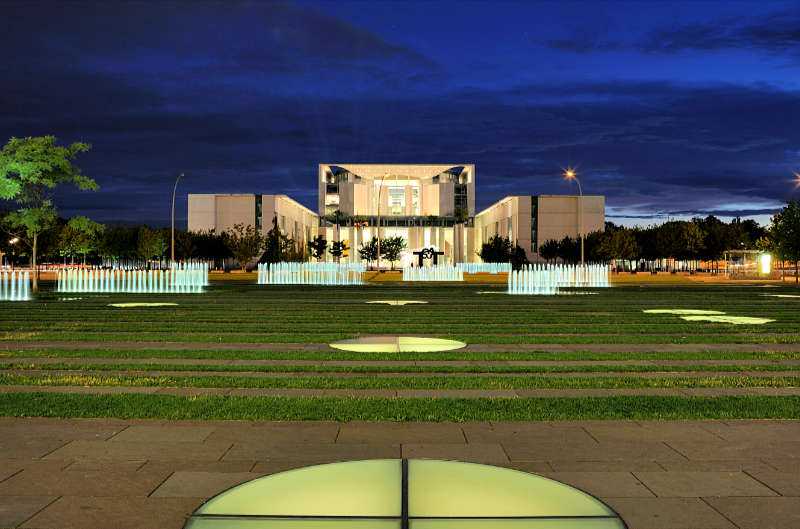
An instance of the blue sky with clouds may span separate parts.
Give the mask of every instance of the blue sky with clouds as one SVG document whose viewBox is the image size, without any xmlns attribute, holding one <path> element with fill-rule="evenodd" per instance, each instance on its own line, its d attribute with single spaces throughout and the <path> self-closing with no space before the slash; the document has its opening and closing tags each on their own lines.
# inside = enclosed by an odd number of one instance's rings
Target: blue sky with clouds
<svg viewBox="0 0 800 529">
<path fill-rule="evenodd" d="M 712 214 L 753 217 L 764 221 L 789 198 L 800 196 L 792 182 L 792 172 L 800 170 L 800 12 L 797 2 L 251 2 L 28 2 L 4 2 L 0 30 L 4 59 L 0 64 L 0 138 L 51 133 L 66 141 L 84 140 L 94 145 L 80 163 L 102 185 L 99 193 L 61 196 L 63 214 L 83 213 L 103 221 L 167 223 L 173 175 L 185 171 L 178 217 L 184 219 L 186 192 L 243 192 L 286 193 L 314 208 L 318 162 L 467 162 L 477 164 L 478 208 L 509 194 L 568 193 L 572 189 L 559 178 L 560 167 L 578 164 L 585 192 L 607 195 L 607 214 L 616 222 L 647 224 L 672 217 Z"/>
</svg>

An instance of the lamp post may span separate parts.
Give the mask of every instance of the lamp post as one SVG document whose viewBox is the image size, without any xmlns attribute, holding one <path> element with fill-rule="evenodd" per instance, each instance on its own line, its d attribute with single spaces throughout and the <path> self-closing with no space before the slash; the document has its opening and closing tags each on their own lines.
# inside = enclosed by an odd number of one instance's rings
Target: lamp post
<svg viewBox="0 0 800 529">
<path fill-rule="evenodd" d="M 383 183 L 388 174 L 388 173 L 383 175 L 380 181 L 378 196 L 377 213 L 377 265 L 378 271 L 380 271 L 381 261 L 381 197 L 382 193 Z"/>
<path fill-rule="evenodd" d="M 577 171 L 573 167 L 568 167 L 563 173 L 563 177 L 567 180 L 576 182 L 579 190 L 578 217 L 578 229 L 580 240 L 580 255 L 581 265 L 584 265 L 584 240 L 582 212 L 582 190 L 580 181 L 577 175 Z"/>
<path fill-rule="evenodd" d="M 171 262 L 175 263 L 175 203 L 176 191 L 179 180 L 184 176 L 184 173 L 180 173 L 176 178 L 173 190 L 172 196 L 171 219 Z"/>
</svg>

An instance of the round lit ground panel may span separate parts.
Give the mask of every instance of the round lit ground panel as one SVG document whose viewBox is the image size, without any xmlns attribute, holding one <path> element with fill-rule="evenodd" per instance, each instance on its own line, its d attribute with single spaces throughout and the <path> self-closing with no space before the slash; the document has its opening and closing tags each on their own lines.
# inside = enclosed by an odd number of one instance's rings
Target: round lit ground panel
<svg viewBox="0 0 800 529">
<path fill-rule="evenodd" d="M 143 302 L 133 302 L 129 303 L 113 303 L 108 306 L 119 308 L 130 308 L 153 307 L 179 306 L 177 303 L 159 302 L 150 303 Z"/>
<path fill-rule="evenodd" d="M 725 314 L 725 312 L 714 310 L 688 309 L 649 309 L 642 312 L 652 314 L 662 314 L 685 315 L 721 315 Z"/>
<path fill-rule="evenodd" d="M 187 529 L 501 529 L 623 529 L 627 526 L 616 513 L 601 501 L 568 485 L 535 475 L 509 469 L 470 463 L 429 460 L 368 460 L 314 466 L 263 477 L 225 491 L 199 507 L 186 524 Z"/>
<path fill-rule="evenodd" d="M 336 349 L 355 352 L 434 352 L 454 350 L 466 347 L 465 343 L 453 340 L 436 338 L 401 336 L 371 336 L 338 341 L 330 344 L 331 347 Z"/>
<path fill-rule="evenodd" d="M 411 300 L 377 300 L 373 301 L 369 301 L 365 303 L 372 304 L 383 304 L 396 306 L 400 306 L 412 304 L 427 304 L 427 301 Z"/>
<path fill-rule="evenodd" d="M 737 325 L 761 325 L 775 321 L 774 319 L 754 317 L 723 315 L 689 315 L 687 316 L 681 316 L 681 318 L 687 321 L 698 322 L 704 322 L 725 323 Z"/>
</svg>

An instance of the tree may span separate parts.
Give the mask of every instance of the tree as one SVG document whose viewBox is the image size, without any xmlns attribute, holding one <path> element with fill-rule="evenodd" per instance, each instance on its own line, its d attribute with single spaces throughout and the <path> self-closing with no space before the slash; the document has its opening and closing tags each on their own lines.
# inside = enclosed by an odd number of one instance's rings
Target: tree
<svg viewBox="0 0 800 529">
<path fill-rule="evenodd" d="M 363 243 L 358 250 L 361 259 L 366 260 L 369 266 L 373 261 L 377 260 L 378 255 L 377 242 L 377 237 L 373 236 L 373 238 L 368 242 Z"/>
<path fill-rule="evenodd" d="M 575 263 L 580 260 L 580 245 L 579 241 L 568 236 L 566 236 L 558 242 L 558 255 L 564 262 Z"/>
<path fill-rule="evenodd" d="M 148 260 L 162 257 L 166 251 L 167 247 L 166 239 L 160 231 L 151 229 L 145 225 L 139 228 L 137 235 L 137 256 L 145 260 Z"/>
<path fill-rule="evenodd" d="M 106 227 L 84 216 L 76 216 L 71 219 L 64 225 L 60 231 L 58 245 L 60 254 L 65 257 L 73 257 L 82 254 L 84 265 L 88 254 L 98 249 L 100 237 Z"/>
<path fill-rule="evenodd" d="M 312 256 L 319 261 L 323 257 L 328 246 L 327 240 L 321 235 L 317 235 L 316 237 L 311 240 L 307 242 L 308 249 Z"/>
<path fill-rule="evenodd" d="M 479 255 L 484 262 L 494 262 L 498 263 L 503 262 L 509 262 L 512 254 L 512 245 L 509 239 L 498 235 L 494 235 L 485 243 L 483 243 Z"/>
<path fill-rule="evenodd" d="M 777 254 L 780 259 L 794 262 L 795 272 L 795 282 L 800 281 L 799 273 L 800 255 L 800 202 L 796 201 L 790 201 L 783 209 L 773 216 L 770 231 L 770 235 L 774 245 Z"/>
<path fill-rule="evenodd" d="M 539 246 L 539 256 L 549 262 L 557 258 L 558 256 L 558 252 L 559 242 L 553 239 L 545 241 L 542 245 Z"/>
<path fill-rule="evenodd" d="M 402 252 L 406 247 L 406 242 L 404 238 L 399 236 L 382 239 L 381 244 L 381 256 L 391 262 L 391 270 L 394 270 L 394 265 L 395 261 L 399 260 Z"/>
<path fill-rule="evenodd" d="M 344 256 L 349 248 L 346 241 L 334 241 L 331 245 L 329 252 L 334 258 L 337 263 L 339 262 L 341 257 Z"/>
<path fill-rule="evenodd" d="M 686 259 L 693 260 L 698 260 L 701 256 L 701 252 L 704 248 L 704 233 L 698 221 L 684 222 L 681 231 L 683 249 L 679 256 Z"/>
<path fill-rule="evenodd" d="M 133 227 L 115 226 L 106 229 L 99 238 L 97 251 L 100 256 L 111 260 L 130 259 L 137 257 L 137 233 L 138 229 Z"/>
<path fill-rule="evenodd" d="M 282 232 L 278 225 L 277 216 L 273 216 L 272 227 L 268 233 L 264 242 L 264 254 L 262 258 L 262 262 L 271 263 L 275 263 L 289 261 L 294 249 L 294 241 Z"/>
<path fill-rule="evenodd" d="M 58 186 L 69 184 L 81 190 L 98 190 L 98 185 L 94 180 L 82 174 L 80 169 L 72 163 L 78 154 L 89 151 L 90 145 L 78 142 L 65 146 L 56 145 L 56 139 L 53 135 L 40 137 L 11 138 L 0 152 L 0 199 L 15 201 L 19 208 L 6 217 L 7 226 L 12 236 L 17 237 L 31 248 L 31 266 L 33 270 L 33 290 L 38 292 L 38 275 L 37 258 L 39 238 L 40 234 L 52 226 L 57 218 L 57 213 L 51 197 Z"/>
<path fill-rule="evenodd" d="M 510 256 L 510 261 L 513 269 L 518 270 L 522 268 L 525 265 L 529 264 L 530 262 L 524 249 L 520 246 L 516 245 L 513 250 Z"/>
<path fill-rule="evenodd" d="M 261 254 L 265 247 L 265 239 L 251 224 L 245 225 L 240 223 L 235 224 L 233 228 L 226 232 L 225 240 L 229 249 L 243 271 L 246 270 L 248 263 Z"/>
</svg>

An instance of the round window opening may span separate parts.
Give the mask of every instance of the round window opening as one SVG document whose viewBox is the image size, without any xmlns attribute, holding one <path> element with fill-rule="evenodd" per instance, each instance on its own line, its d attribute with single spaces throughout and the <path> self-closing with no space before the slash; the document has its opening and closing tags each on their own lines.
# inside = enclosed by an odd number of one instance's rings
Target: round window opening
<svg viewBox="0 0 800 529">
<path fill-rule="evenodd" d="M 449 461 L 392 459 L 344 462 L 307 467 L 260 478 L 234 487 L 209 500 L 196 510 L 186 524 L 185 529 L 468 529 L 626 529 L 625 523 L 610 507 L 586 493 L 557 481 L 515 470 L 478 464 Z"/>
</svg>

